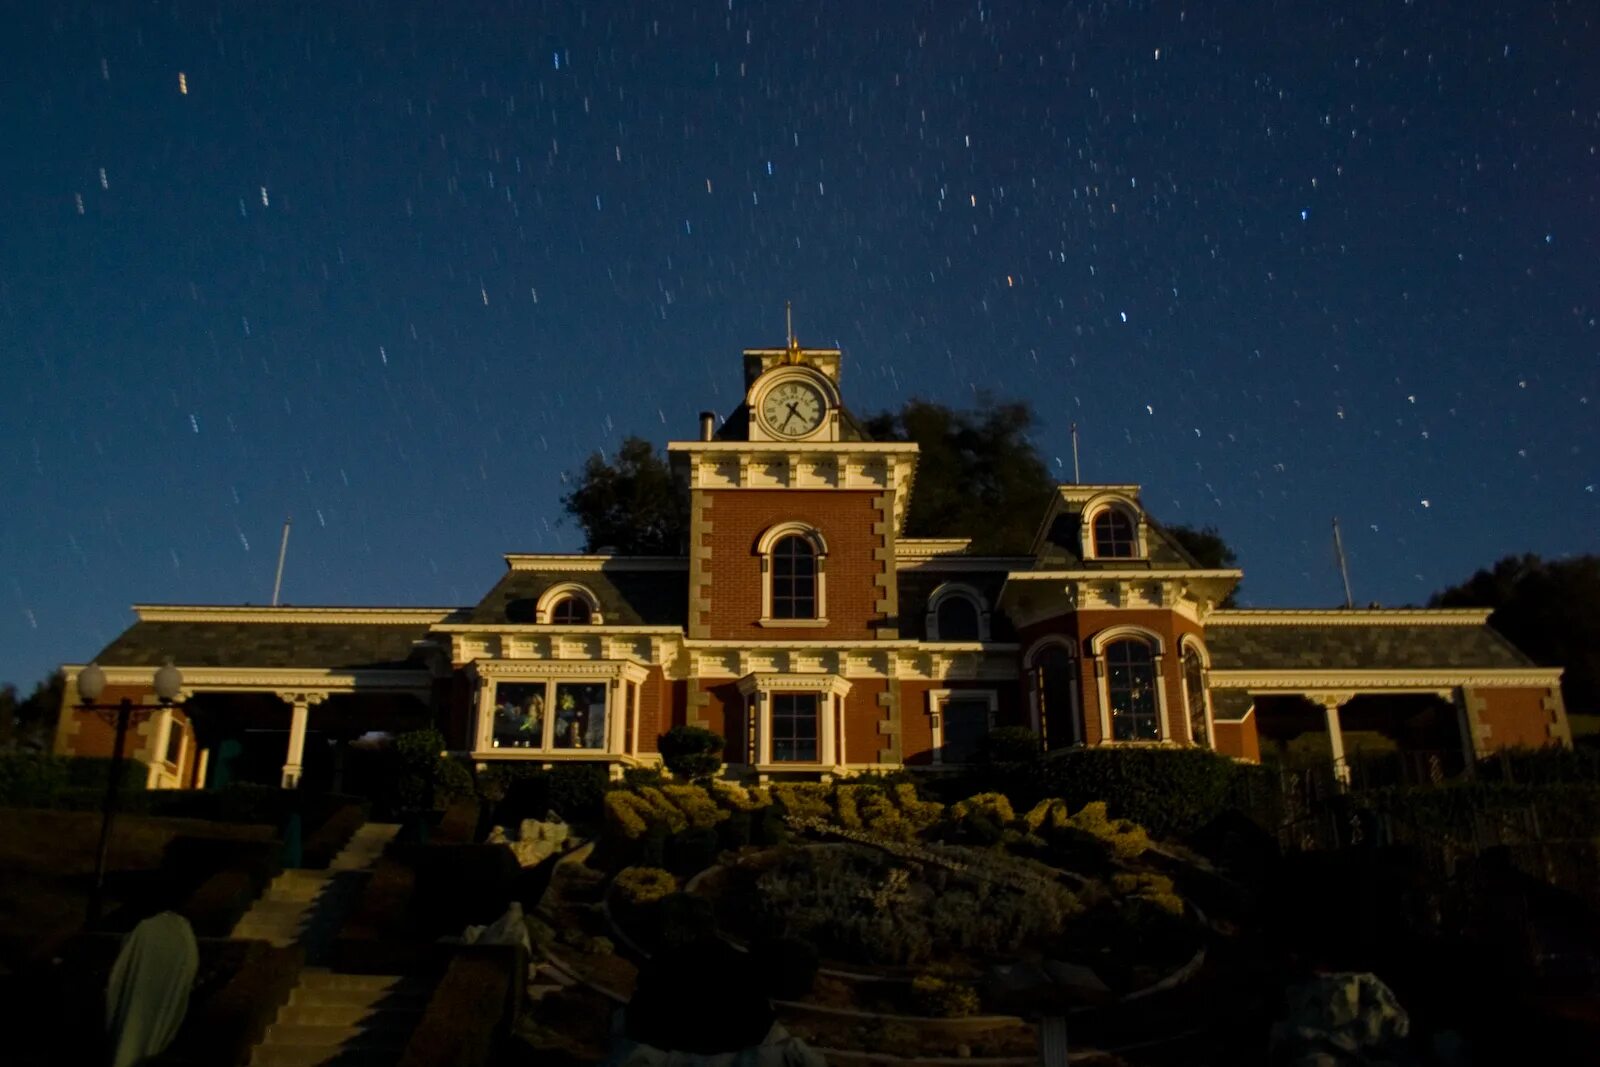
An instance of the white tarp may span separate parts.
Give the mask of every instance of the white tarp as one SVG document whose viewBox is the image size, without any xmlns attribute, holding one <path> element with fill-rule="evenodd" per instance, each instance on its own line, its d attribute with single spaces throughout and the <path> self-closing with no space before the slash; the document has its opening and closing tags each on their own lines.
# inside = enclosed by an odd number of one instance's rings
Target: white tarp
<svg viewBox="0 0 1600 1067">
<path fill-rule="evenodd" d="M 113 1067 L 131 1067 L 163 1051 L 175 1037 L 184 1018 L 198 966 L 198 947 L 188 920 L 168 910 L 142 921 L 125 939 L 112 971 L 107 992 L 107 1025 Z"/>
</svg>

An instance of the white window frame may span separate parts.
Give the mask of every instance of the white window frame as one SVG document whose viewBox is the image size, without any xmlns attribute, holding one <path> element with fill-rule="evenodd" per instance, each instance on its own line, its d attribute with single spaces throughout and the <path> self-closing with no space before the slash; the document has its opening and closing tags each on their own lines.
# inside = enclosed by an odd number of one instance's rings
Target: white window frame
<svg viewBox="0 0 1600 1067">
<path fill-rule="evenodd" d="M 828 625 L 826 605 L 826 559 L 828 550 L 825 538 L 815 526 L 799 521 L 789 521 L 774 525 L 765 531 L 758 540 L 755 551 L 760 557 L 762 598 L 760 626 L 774 628 L 820 628 Z M 772 617 L 773 551 L 779 542 L 788 536 L 799 536 L 810 542 L 815 558 L 815 616 L 811 618 L 781 619 Z"/>
<path fill-rule="evenodd" d="M 1164 669 L 1165 643 L 1159 634 L 1146 628 L 1132 625 L 1118 625 L 1099 631 L 1091 640 L 1101 725 L 1101 744 L 1146 745 L 1168 743 L 1173 740 L 1171 733 L 1166 679 Z M 1118 740 L 1113 737 L 1109 695 L 1109 679 L 1104 652 L 1109 645 L 1121 639 L 1141 640 L 1151 646 L 1155 688 L 1157 697 L 1158 735 L 1156 740 Z"/>
<path fill-rule="evenodd" d="M 991 689 L 962 689 L 935 689 L 928 692 L 929 711 L 932 733 L 932 762 L 936 765 L 944 765 L 943 755 L 944 711 L 947 704 L 956 701 L 986 699 L 988 706 L 987 726 L 991 732 L 995 728 L 998 716 L 998 691 Z"/>
<path fill-rule="evenodd" d="M 604 622 L 598 598 L 586 586 L 576 582 L 563 582 L 552 586 L 543 592 L 538 599 L 536 609 L 536 620 L 538 624 L 551 624 L 555 606 L 561 601 L 569 597 L 580 599 L 587 604 L 590 610 L 590 620 L 588 625 L 600 625 Z"/>
<path fill-rule="evenodd" d="M 1085 730 L 1081 694 L 1081 659 L 1075 641 L 1061 635 L 1049 635 L 1040 639 L 1029 648 L 1023 659 L 1030 710 L 1030 722 L 1035 735 L 1041 735 L 1041 695 L 1037 680 L 1037 659 L 1044 650 L 1053 646 L 1061 647 L 1066 653 L 1072 674 L 1068 686 L 1070 707 L 1071 745 L 1085 744 Z"/>
<path fill-rule="evenodd" d="M 534 760 L 544 762 L 609 758 L 637 754 L 638 712 L 634 720 L 634 736 L 625 736 L 627 685 L 631 682 L 641 687 L 649 672 L 644 666 L 630 661 L 587 661 L 531 660 L 527 661 L 491 661 L 474 665 L 478 680 L 473 756 L 481 758 Z M 555 686 L 559 683 L 586 683 L 606 683 L 605 740 L 604 748 L 554 748 Z M 539 748 L 500 748 L 493 745 L 493 729 L 497 690 L 500 684 L 544 684 L 546 688 L 545 720 Z"/>
<path fill-rule="evenodd" d="M 1210 748 L 1216 750 L 1216 737 L 1209 675 L 1211 667 L 1209 653 L 1201 640 L 1192 634 L 1184 634 L 1179 641 L 1179 676 L 1185 714 L 1184 721 L 1190 744 L 1199 745 L 1193 735 L 1192 720 L 1192 709 L 1189 704 L 1189 696 L 1184 655 L 1192 647 L 1198 655 L 1201 665 L 1201 685 L 1205 719 Z"/>
<path fill-rule="evenodd" d="M 1148 560 L 1148 546 L 1147 529 L 1142 512 L 1133 501 L 1116 494 L 1107 494 L 1094 498 L 1086 504 L 1081 514 L 1080 542 L 1084 550 L 1084 558 L 1088 560 Z M 1094 524 L 1099 515 L 1109 509 L 1117 509 L 1130 521 L 1134 534 L 1134 555 L 1126 557 L 1102 556 L 1094 535 Z"/>
<path fill-rule="evenodd" d="M 938 618 L 939 609 L 945 600 L 952 598 L 966 599 L 973 604 L 978 620 L 978 640 L 985 643 L 991 640 L 991 613 L 984 598 L 977 590 L 968 584 L 957 582 L 946 582 L 937 587 L 929 597 L 925 621 L 929 641 L 945 640 L 939 635 Z"/>
<path fill-rule="evenodd" d="M 755 769 L 762 773 L 789 771 L 822 770 L 837 773 L 844 769 L 844 700 L 851 688 L 851 682 L 836 674 L 807 675 L 775 673 L 752 673 L 739 680 L 738 688 L 746 703 L 748 722 L 754 726 Z M 771 751 L 771 697 L 776 694 L 815 694 L 818 698 L 818 760 L 814 762 L 773 761 Z"/>
</svg>

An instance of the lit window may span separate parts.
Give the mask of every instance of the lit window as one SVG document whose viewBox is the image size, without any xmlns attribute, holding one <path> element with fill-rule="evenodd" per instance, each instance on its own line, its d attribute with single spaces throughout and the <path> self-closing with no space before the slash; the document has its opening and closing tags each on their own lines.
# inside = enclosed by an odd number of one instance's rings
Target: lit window
<svg viewBox="0 0 1600 1067">
<path fill-rule="evenodd" d="M 1184 686 L 1192 740 L 1197 745 L 1211 748 L 1211 743 L 1206 711 L 1206 698 L 1204 680 L 1204 664 L 1198 651 L 1192 644 L 1186 646 L 1183 653 L 1183 665 Z"/>
<path fill-rule="evenodd" d="M 790 535 L 782 538 L 773 546 L 771 561 L 771 617 L 775 619 L 813 619 L 817 617 L 816 553 L 808 539 L 798 535 Z"/>
<path fill-rule="evenodd" d="M 567 749 L 606 750 L 607 686 L 604 682 L 568 681 L 501 682 L 496 685 L 491 743 L 494 748 L 540 750 Z"/>
<path fill-rule="evenodd" d="M 1109 705 L 1113 741 L 1155 741 L 1161 738 L 1154 660 L 1150 646 L 1145 641 L 1126 639 L 1112 642 L 1104 650 Z"/>
<path fill-rule="evenodd" d="M 1098 558 L 1134 558 L 1137 553 L 1136 533 L 1132 519 L 1121 508 L 1107 507 L 1096 515 L 1093 522 L 1094 555 Z"/>
<path fill-rule="evenodd" d="M 567 596 L 556 603 L 551 612 L 551 623 L 559 625 L 586 625 L 590 623 L 592 615 L 590 607 L 587 602 L 575 596 Z"/>
<path fill-rule="evenodd" d="M 819 721 L 818 713 L 819 695 L 814 693 L 773 693 L 771 697 L 771 757 L 774 762 L 818 762 Z"/>
</svg>

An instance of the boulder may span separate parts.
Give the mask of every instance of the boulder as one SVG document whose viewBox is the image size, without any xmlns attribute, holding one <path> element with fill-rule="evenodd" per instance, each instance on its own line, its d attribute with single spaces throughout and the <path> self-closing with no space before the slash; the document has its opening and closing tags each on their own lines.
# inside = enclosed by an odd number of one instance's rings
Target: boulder
<svg viewBox="0 0 1600 1067">
<path fill-rule="evenodd" d="M 551 856 L 564 851 L 571 841 L 570 826 L 554 813 L 549 813 L 545 820 L 523 820 L 513 838 L 505 827 L 495 826 L 487 837 L 487 844 L 506 844 L 515 856 L 519 865 L 524 868 L 535 866 Z"/>
<path fill-rule="evenodd" d="M 1387 1058 L 1399 1051 L 1410 1031 L 1409 1017 L 1387 986 L 1371 973 L 1337 973 L 1321 975 L 1288 991 L 1288 1015 L 1273 1026 L 1271 1037 L 1271 1061 L 1277 1063 L 1309 1067 L 1313 1064 L 1335 1067 L 1344 1064 L 1362 1064 Z"/>
</svg>

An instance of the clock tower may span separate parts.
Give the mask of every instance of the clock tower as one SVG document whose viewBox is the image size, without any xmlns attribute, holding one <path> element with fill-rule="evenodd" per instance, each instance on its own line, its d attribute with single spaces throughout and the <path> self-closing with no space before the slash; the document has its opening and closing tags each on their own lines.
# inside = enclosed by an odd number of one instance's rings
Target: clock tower
<svg viewBox="0 0 1600 1067">
<path fill-rule="evenodd" d="M 790 442 L 836 442 L 841 440 L 841 401 L 838 383 L 841 354 L 838 349 L 805 349 L 792 339 L 784 349 L 749 349 L 744 351 L 746 392 L 744 409 L 747 413 L 747 439 L 751 441 Z"/>
</svg>

